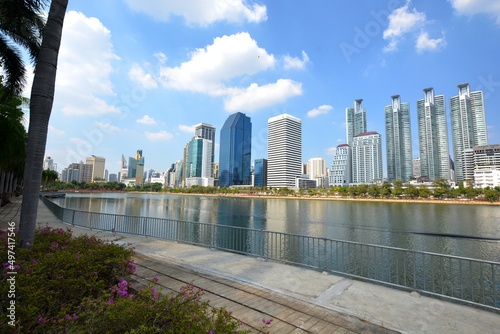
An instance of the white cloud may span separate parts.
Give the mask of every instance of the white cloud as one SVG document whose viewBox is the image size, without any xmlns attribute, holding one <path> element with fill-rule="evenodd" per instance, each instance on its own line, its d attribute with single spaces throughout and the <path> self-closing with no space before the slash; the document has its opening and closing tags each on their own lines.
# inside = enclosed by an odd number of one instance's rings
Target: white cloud
<svg viewBox="0 0 500 334">
<path fill-rule="evenodd" d="M 163 53 L 161 52 L 157 52 L 159 53 L 155 53 L 154 55 L 158 60 L 161 63 L 159 64 L 164 64 L 168 60 L 167 56 Z"/>
<path fill-rule="evenodd" d="M 308 56 L 306 52 L 302 50 L 302 59 L 301 59 L 297 57 L 292 57 L 288 55 L 287 54 L 284 58 L 284 69 L 288 70 L 289 69 L 297 69 L 301 70 L 305 68 L 306 64 L 310 61 Z"/>
<path fill-rule="evenodd" d="M 153 89 L 158 87 L 158 84 L 155 79 L 154 79 L 152 74 L 146 72 L 142 67 L 137 64 L 134 64 L 130 70 L 129 73 L 129 77 L 133 82 L 137 83 L 146 89 Z"/>
<path fill-rule="evenodd" d="M 278 79 L 275 83 L 261 84 L 253 83 L 246 88 L 236 87 L 234 81 L 246 80 L 257 73 L 273 68 L 276 62 L 275 57 L 264 49 L 258 46 L 248 33 L 244 32 L 215 38 L 213 44 L 196 50 L 190 54 L 190 59 L 176 67 L 161 66 L 159 78 L 164 88 L 196 92 L 224 98 L 225 106 L 228 111 L 241 110 L 254 110 L 270 106 L 276 103 L 284 102 L 287 98 L 302 94 L 301 84 L 288 79 Z"/>
<path fill-rule="evenodd" d="M 280 79 L 275 83 L 260 86 L 254 83 L 244 89 L 240 89 L 236 88 L 231 90 L 231 94 L 225 99 L 224 104 L 226 111 L 252 111 L 271 106 L 278 103 L 281 103 L 292 97 L 302 95 L 302 89 L 301 84 L 288 79 Z"/>
<path fill-rule="evenodd" d="M 96 115 L 110 113 L 120 113 L 117 108 L 107 103 L 102 96 L 115 96 L 110 79 L 112 71 L 112 62 L 120 58 L 114 54 L 110 31 L 96 18 L 90 18 L 79 12 L 69 11 L 66 15 L 60 49 L 56 85 L 56 95 L 55 100 L 56 106 L 61 107 L 63 113 L 70 115 Z"/>
<path fill-rule="evenodd" d="M 148 115 L 145 115 L 141 118 L 136 120 L 137 123 L 145 125 L 153 125 L 157 124 L 157 121 L 153 119 L 153 118 Z"/>
<path fill-rule="evenodd" d="M 102 121 L 98 121 L 94 123 L 95 125 L 106 133 L 115 133 L 121 131 L 121 130 L 119 127 L 115 126 L 108 122 Z"/>
<path fill-rule="evenodd" d="M 52 135 L 61 136 L 65 134 L 65 131 L 58 129 L 50 125 L 49 124 L 48 129 L 49 133 Z"/>
<path fill-rule="evenodd" d="M 73 137 L 69 139 L 70 143 L 75 144 L 81 144 L 88 145 L 90 144 L 86 141 L 80 138 L 77 137 Z"/>
<path fill-rule="evenodd" d="M 466 15 L 485 14 L 490 14 L 496 19 L 496 23 L 500 25 L 500 1 L 496 0 L 449 0 L 453 8 L 460 14 Z"/>
<path fill-rule="evenodd" d="M 426 19 L 425 14 L 417 11 L 416 9 L 410 10 L 410 6 L 411 2 L 408 0 L 405 5 L 394 10 L 389 16 L 389 27 L 384 31 L 383 36 L 384 40 L 389 40 L 389 44 L 383 50 L 389 52 L 397 50 L 397 46 L 401 38 L 406 34 L 412 31 L 425 23 Z"/>
<path fill-rule="evenodd" d="M 336 147 L 329 147 L 331 148 L 327 148 L 326 151 L 326 155 L 329 156 L 334 156 L 336 152 Z"/>
<path fill-rule="evenodd" d="M 238 77 L 252 75 L 267 69 L 272 68 L 275 64 L 275 58 L 257 45 L 257 42 L 251 38 L 249 34 L 244 32 L 228 36 L 224 36 L 215 38 L 213 44 L 209 45 L 205 48 L 199 49 L 190 54 L 191 59 L 176 67 L 161 67 L 160 77 L 165 87 L 206 93 L 213 95 L 220 95 L 224 94 L 224 89 L 223 82 Z"/>
<path fill-rule="evenodd" d="M 145 132 L 145 134 L 146 138 L 153 141 L 168 140 L 169 140 L 173 138 L 173 135 L 170 133 L 166 131 L 162 131 L 155 133 L 149 132 Z"/>
<path fill-rule="evenodd" d="M 192 134 L 196 131 L 195 130 L 196 125 L 189 126 L 187 125 L 179 125 L 178 127 L 181 132 Z"/>
<path fill-rule="evenodd" d="M 434 39 L 430 38 L 428 33 L 423 31 L 422 31 L 419 36 L 416 42 L 416 46 L 417 52 L 421 53 L 427 51 L 435 51 L 443 48 L 446 46 L 446 42 L 444 36 L 441 38 Z"/>
<path fill-rule="evenodd" d="M 323 114 L 327 114 L 329 111 L 333 109 L 333 107 L 329 105 L 322 105 L 318 107 L 307 112 L 307 116 L 313 118 Z"/>
<path fill-rule="evenodd" d="M 206 26 L 218 21 L 225 21 L 233 23 L 253 22 L 258 23 L 267 19 L 267 9 L 265 5 L 255 4 L 249 6 L 245 0 L 167 0 L 126 0 L 126 2 L 132 10 L 143 13 L 161 21 L 168 21 L 171 16 L 178 16 L 183 17 L 187 24 Z"/>
</svg>

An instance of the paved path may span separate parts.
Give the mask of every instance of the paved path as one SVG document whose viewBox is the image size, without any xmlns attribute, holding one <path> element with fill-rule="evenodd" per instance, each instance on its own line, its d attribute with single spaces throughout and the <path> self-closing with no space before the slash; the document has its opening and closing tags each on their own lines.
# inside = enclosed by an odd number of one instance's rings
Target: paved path
<svg viewBox="0 0 500 334">
<path fill-rule="evenodd" d="M 205 296 L 213 307 L 224 306 L 233 313 L 234 317 L 242 321 L 255 332 L 262 326 L 262 319 L 273 319 L 270 333 L 457 333 L 470 334 L 497 333 L 500 326 L 500 315 L 473 308 L 446 302 L 384 287 L 270 261 L 263 261 L 252 257 L 156 239 L 125 235 L 114 236 L 110 233 L 72 227 L 74 235 L 91 234 L 117 243 L 134 245 L 136 251 L 135 260 L 139 277 L 138 284 L 144 284 L 155 276 L 159 278 L 159 284 L 166 290 L 178 291 L 181 286 L 191 283 L 206 290 Z M 0 228 L 5 228 L 7 221 L 19 222 L 20 198 L 0 210 Z M 56 219 L 40 201 L 37 223 L 42 226 L 69 227 Z"/>
</svg>

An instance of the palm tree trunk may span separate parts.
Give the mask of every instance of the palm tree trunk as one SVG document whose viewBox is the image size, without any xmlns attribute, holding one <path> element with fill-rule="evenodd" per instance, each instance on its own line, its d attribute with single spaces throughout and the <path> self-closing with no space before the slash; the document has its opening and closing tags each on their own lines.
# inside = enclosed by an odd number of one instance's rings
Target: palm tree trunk
<svg viewBox="0 0 500 334">
<path fill-rule="evenodd" d="M 7 192 L 6 198 L 9 203 L 12 196 L 11 191 L 11 187 L 13 175 L 13 173 L 14 172 L 10 171 L 7 173 L 6 190 L 6 194 Z"/>
<path fill-rule="evenodd" d="M 5 176 L 5 172 L 0 170 L 0 197 L 3 194 L 4 190 Z"/>
<path fill-rule="evenodd" d="M 19 228 L 19 246 L 25 247 L 33 244 L 36 225 L 36 221 L 43 164 L 43 160 L 45 152 L 49 120 L 53 104 L 58 55 L 62 34 L 63 24 L 68 0 L 52 0 L 37 61 L 30 100 L 30 121 L 28 134 L 24 172 L 24 185 Z"/>
<path fill-rule="evenodd" d="M 5 202 L 4 201 L 4 194 L 5 188 L 4 183 L 5 185 L 6 174 L 4 171 L 0 171 L 0 207 L 7 203 Z"/>
</svg>

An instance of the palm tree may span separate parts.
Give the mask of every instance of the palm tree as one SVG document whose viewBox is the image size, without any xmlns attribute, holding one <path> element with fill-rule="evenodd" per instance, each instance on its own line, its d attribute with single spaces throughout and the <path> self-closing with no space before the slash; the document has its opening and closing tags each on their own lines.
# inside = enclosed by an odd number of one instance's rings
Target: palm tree
<svg viewBox="0 0 500 334">
<path fill-rule="evenodd" d="M 21 247 L 25 247 L 33 243 L 38 209 L 38 198 L 40 189 L 49 120 L 53 104 L 58 56 L 62 33 L 63 24 L 67 6 L 69 0 L 52 0 L 46 24 L 43 33 L 42 41 L 35 69 L 35 73 L 30 100 L 30 121 L 28 134 L 24 172 L 24 183 L 19 232 L 19 243 Z"/>
<path fill-rule="evenodd" d="M 27 50 L 32 62 L 35 64 L 40 46 L 42 32 L 45 23 L 40 11 L 45 0 L 2 0 L 0 3 L 0 64 L 4 71 L 7 90 L 18 96 L 24 87 L 26 70 L 23 63 L 21 51 L 18 47 L 20 46 Z"/>
</svg>

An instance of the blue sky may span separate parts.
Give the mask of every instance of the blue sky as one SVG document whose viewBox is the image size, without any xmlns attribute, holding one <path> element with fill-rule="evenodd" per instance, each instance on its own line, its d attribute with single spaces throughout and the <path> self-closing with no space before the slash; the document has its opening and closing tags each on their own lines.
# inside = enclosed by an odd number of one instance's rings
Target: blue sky
<svg viewBox="0 0 500 334">
<path fill-rule="evenodd" d="M 104 156 L 109 173 L 118 172 L 121 155 L 134 156 L 137 149 L 142 149 L 146 160 L 145 168 L 164 172 L 173 162 L 182 158 L 183 148 L 193 135 L 193 125 L 202 122 L 212 124 L 217 130 L 216 148 L 221 128 L 229 114 L 240 111 L 251 117 L 253 128 L 252 159 L 267 157 L 267 118 L 286 112 L 303 120 L 303 161 L 316 157 L 324 157 L 331 166 L 332 149 L 345 141 L 345 107 L 351 107 L 355 99 L 362 98 L 367 112 L 368 131 L 379 131 L 385 142 L 384 107 L 390 104 L 392 95 L 400 94 L 403 102 L 409 102 L 412 120 L 413 156 L 418 158 L 417 100 L 423 98 L 423 88 L 434 87 L 436 94 L 444 94 L 447 102 L 458 93 L 457 84 L 468 82 L 473 90 L 484 90 L 489 144 L 500 144 L 500 0 L 344 1 L 316 0 L 148 0 L 98 0 L 72 1 L 69 6 L 65 21 L 57 76 L 55 102 L 51 117 L 46 155 L 54 158 L 59 170 L 92 154 Z"/>
</svg>

